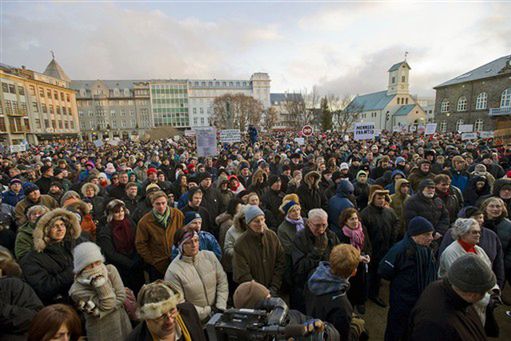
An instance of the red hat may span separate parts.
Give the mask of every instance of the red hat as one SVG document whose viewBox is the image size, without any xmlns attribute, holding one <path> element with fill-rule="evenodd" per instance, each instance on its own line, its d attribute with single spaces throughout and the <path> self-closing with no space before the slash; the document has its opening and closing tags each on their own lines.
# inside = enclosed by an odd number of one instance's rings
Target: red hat
<svg viewBox="0 0 511 341">
<path fill-rule="evenodd" d="M 156 168 L 151 168 L 153 167 L 149 168 L 147 171 L 147 174 L 148 176 L 153 173 L 155 174 L 159 173 L 158 172 Z"/>
</svg>

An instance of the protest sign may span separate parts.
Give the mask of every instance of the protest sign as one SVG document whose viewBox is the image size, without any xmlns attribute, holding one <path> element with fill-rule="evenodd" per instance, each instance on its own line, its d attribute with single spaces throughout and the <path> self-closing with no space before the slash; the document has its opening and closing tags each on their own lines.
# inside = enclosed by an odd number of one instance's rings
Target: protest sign
<svg viewBox="0 0 511 341">
<path fill-rule="evenodd" d="M 482 131 L 479 133 L 480 137 L 481 138 L 494 138 L 494 131 Z"/>
<path fill-rule="evenodd" d="M 294 141 L 298 143 L 300 145 L 304 145 L 305 143 L 305 139 L 302 137 L 298 137 L 300 138 L 294 138 Z"/>
<path fill-rule="evenodd" d="M 95 140 L 94 143 L 95 146 L 98 147 L 98 148 L 103 146 L 103 141 L 99 139 L 97 140 Z"/>
<path fill-rule="evenodd" d="M 471 124 L 461 124 L 459 127 L 458 132 L 461 133 L 466 133 L 473 132 L 473 125 Z"/>
<path fill-rule="evenodd" d="M 196 135 L 197 152 L 199 157 L 208 156 L 213 156 L 218 155 L 217 142 L 216 129 L 212 127 L 205 128 L 199 128 L 195 129 Z"/>
<path fill-rule="evenodd" d="M 354 130 L 354 139 L 357 140 L 365 140 L 374 139 L 375 135 L 375 123 L 369 122 L 367 123 L 355 123 Z"/>
<path fill-rule="evenodd" d="M 431 135 L 435 134 L 437 127 L 437 123 L 428 123 L 427 125 L 426 123 L 425 135 Z"/>
<path fill-rule="evenodd" d="M 22 152 L 26 151 L 26 145 L 22 144 L 18 145 L 11 145 L 10 148 L 10 152 L 13 153 Z"/>
<path fill-rule="evenodd" d="M 466 133 L 462 133 L 462 140 L 470 140 L 477 139 L 478 137 L 477 133 L 473 132 L 464 132 Z"/>
<path fill-rule="evenodd" d="M 241 142 L 241 134 L 239 129 L 226 129 L 220 131 L 220 142 L 223 143 L 232 143 Z"/>
</svg>

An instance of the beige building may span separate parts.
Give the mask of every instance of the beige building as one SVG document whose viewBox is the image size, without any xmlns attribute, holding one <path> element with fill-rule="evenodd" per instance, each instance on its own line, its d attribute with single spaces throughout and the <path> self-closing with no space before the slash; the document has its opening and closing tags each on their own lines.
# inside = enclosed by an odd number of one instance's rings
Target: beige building
<svg viewBox="0 0 511 341">
<path fill-rule="evenodd" d="M 19 68 L 12 67 L 4 64 L 0 65 L 0 76 L 2 84 L 0 118 L 0 141 L 6 144 L 16 145 L 24 141 L 35 144 L 45 141 L 67 141 L 78 138 L 79 124 L 74 90 L 69 89 L 69 79 L 55 59 L 51 60 L 45 71 L 41 73 L 27 69 L 23 66 Z"/>
<path fill-rule="evenodd" d="M 375 129 L 392 130 L 394 126 L 400 126 L 421 125 L 426 123 L 426 113 L 416 100 L 409 92 L 409 72 L 411 69 L 407 62 L 403 61 L 392 66 L 388 71 L 388 86 L 387 90 L 356 96 L 347 108 L 347 112 L 358 114 L 358 122 L 375 123 Z"/>
</svg>

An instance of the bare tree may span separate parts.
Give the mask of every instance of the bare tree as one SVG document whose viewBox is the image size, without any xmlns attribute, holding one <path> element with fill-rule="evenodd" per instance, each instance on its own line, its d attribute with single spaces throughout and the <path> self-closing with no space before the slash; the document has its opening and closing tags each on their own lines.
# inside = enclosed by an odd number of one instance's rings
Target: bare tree
<svg viewBox="0 0 511 341">
<path fill-rule="evenodd" d="M 275 127 L 278 121 L 278 113 L 276 108 L 275 107 L 271 107 L 266 111 L 265 112 L 263 118 L 263 127 L 268 131 Z"/>
<path fill-rule="evenodd" d="M 320 101 L 321 98 L 319 94 L 317 86 L 313 86 L 311 91 L 304 89 L 303 95 L 305 102 L 306 107 L 304 121 L 302 122 L 302 126 L 305 124 L 312 124 L 315 120 L 317 118 L 316 115 L 319 111 L 315 109 L 319 109 Z"/>
<path fill-rule="evenodd" d="M 359 119 L 360 115 L 361 107 L 357 107 L 352 103 L 354 96 L 349 95 L 345 95 L 341 98 L 335 95 L 328 95 L 327 97 L 331 98 L 329 104 L 332 109 L 333 117 L 337 127 L 343 134 Z"/>
<path fill-rule="evenodd" d="M 286 93 L 284 103 L 283 101 L 283 106 L 285 113 L 288 117 L 288 121 L 290 126 L 295 129 L 301 129 L 305 122 L 306 112 L 306 107 L 304 97 L 300 94 L 293 93 L 291 94 Z"/>
<path fill-rule="evenodd" d="M 213 121 L 215 126 L 219 129 L 233 128 L 245 131 L 249 124 L 256 126 L 256 127 L 260 125 L 263 109 L 262 103 L 252 97 L 241 94 L 226 94 L 215 99 L 213 105 L 214 114 L 213 115 Z"/>
</svg>

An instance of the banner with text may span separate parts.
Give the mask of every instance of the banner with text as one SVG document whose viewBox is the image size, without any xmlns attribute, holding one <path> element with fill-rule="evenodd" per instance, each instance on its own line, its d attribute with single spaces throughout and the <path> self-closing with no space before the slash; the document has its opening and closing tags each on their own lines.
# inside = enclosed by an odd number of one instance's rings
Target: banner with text
<svg viewBox="0 0 511 341">
<path fill-rule="evenodd" d="M 431 135 L 435 134 L 437 127 L 437 123 L 428 123 L 427 125 L 426 123 L 425 135 Z"/>
<path fill-rule="evenodd" d="M 354 139 L 357 140 L 367 140 L 374 139 L 375 135 L 375 123 L 369 122 L 367 123 L 355 123 L 354 130 Z"/>
<path fill-rule="evenodd" d="M 213 156 L 218 155 L 217 142 L 216 129 L 212 127 L 206 128 L 195 128 L 196 136 L 197 152 L 199 157 L 209 156 Z"/>
<path fill-rule="evenodd" d="M 220 142 L 223 143 L 232 143 L 241 142 L 241 134 L 239 129 L 227 129 L 225 130 L 221 130 L 220 133 Z"/>
<path fill-rule="evenodd" d="M 478 138 L 478 134 L 475 132 L 465 132 L 467 133 L 462 133 L 462 140 L 471 140 L 476 139 Z"/>
</svg>

